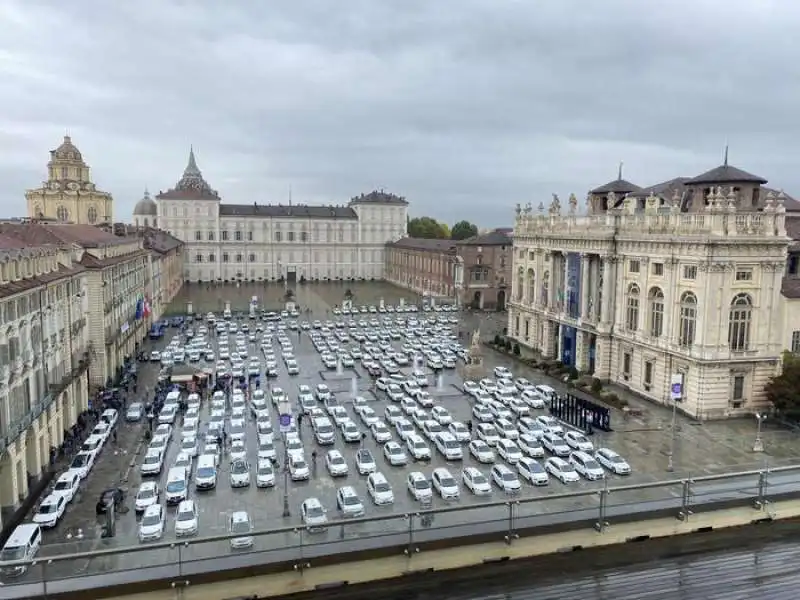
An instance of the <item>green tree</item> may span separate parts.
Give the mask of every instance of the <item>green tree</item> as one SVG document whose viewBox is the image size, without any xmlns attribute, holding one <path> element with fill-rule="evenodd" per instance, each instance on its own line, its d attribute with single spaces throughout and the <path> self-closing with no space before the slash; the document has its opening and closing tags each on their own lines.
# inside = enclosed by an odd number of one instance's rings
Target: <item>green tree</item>
<svg viewBox="0 0 800 600">
<path fill-rule="evenodd" d="M 417 217 L 408 220 L 408 235 L 413 238 L 436 239 L 447 239 L 449 236 L 449 231 L 447 227 L 431 217 Z"/>
<path fill-rule="evenodd" d="M 464 220 L 462 220 L 453 225 L 451 232 L 451 239 L 456 240 L 463 240 L 474 236 L 478 234 L 478 229 L 476 225 Z"/>
<path fill-rule="evenodd" d="M 768 398 L 777 412 L 789 420 L 800 420 L 800 357 L 788 352 L 784 353 L 782 373 L 772 379 L 766 386 L 765 390 Z"/>
</svg>

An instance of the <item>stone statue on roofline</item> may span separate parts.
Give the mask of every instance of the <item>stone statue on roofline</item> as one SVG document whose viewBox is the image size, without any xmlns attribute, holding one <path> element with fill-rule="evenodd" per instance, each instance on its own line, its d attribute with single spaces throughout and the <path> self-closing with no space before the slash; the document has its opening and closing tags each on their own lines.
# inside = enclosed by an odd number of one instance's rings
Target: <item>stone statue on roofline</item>
<svg viewBox="0 0 800 600">
<path fill-rule="evenodd" d="M 552 196 L 552 201 L 550 207 L 550 214 L 554 216 L 556 215 L 560 215 L 561 211 L 561 206 L 559 198 L 557 194 L 553 193 Z"/>
<path fill-rule="evenodd" d="M 577 210 L 578 201 L 574 193 L 572 193 L 569 197 L 569 210 L 570 214 L 575 214 Z"/>
<path fill-rule="evenodd" d="M 529 201 L 524 208 L 524 213 L 526 216 L 530 216 L 532 212 L 532 205 Z"/>
<path fill-rule="evenodd" d="M 521 204 L 517 202 L 516 206 L 515 211 L 517 218 L 519 218 L 521 214 L 522 210 Z"/>
</svg>

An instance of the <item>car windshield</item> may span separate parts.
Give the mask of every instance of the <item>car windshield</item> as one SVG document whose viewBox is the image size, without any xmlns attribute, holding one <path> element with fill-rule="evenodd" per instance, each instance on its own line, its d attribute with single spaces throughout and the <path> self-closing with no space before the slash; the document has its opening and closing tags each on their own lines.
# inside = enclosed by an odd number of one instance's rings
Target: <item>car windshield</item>
<svg viewBox="0 0 800 600">
<path fill-rule="evenodd" d="M 147 488 L 149 489 L 143 489 L 138 492 L 137 497 L 144 500 L 152 498 L 155 496 L 155 490 L 151 488 Z"/>
<path fill-rule="evenodd" d="M 573 440 L 575 443 L 582 444 L 586 443 L 586 438 L 582 436 L 578 435 L 574 436 L 573 435 Z"/>
<path fill-rule="evenodd" d="M 212 467 L 202 467 L 197 470 L 197 475 L 202 478 L 211 477 L 215 475 L 215 469 Z"/>
<path fill-rule="evenodd" d="M 329 461 L 333 464 L 341 464 L 345 462 L 343 457 L 341 456 L 331 456 Z"/>
<path fill-rule="evenodd" d="M 324 512 L 321 506 L 313 505 L 307 507 L 306 512 L 307 516 L 312 517 L 318 517 L 323 516 Z"/>
<path fill-rule="evenodd" d="M 487 483 L 487 480 L 485 476 L 481 474 L 477 474 L 473 475 L 472 480 L 474 484 L 483 484 Z"/>
<path fill-rule="evenodd" d="M 156 464 L 160 462 L 160 455 L 154 454 L 153 455 L 149 455 L 145 457 L 144 463 L 147 464 Z"/>
<path fill-rule="evenodd" d="M 245 474 L 248 470 L 246 463 L 242 462 L 234 462 L 231 468 L 231 472 L 234 474 Z"/>
<path fill-rule="evenodd" d="M 40 505 L 38 513 L 43 514 L 51 514 L 57 512 L 57 505 L 54 503 L 44 503 Z"/>
<path fill-rule="evenodd" d="M 189 510 L 183 510 L 185 511 L 178 512 L 176 520 L 185 522 L 186 521 L 190 521 L 194 519 L 194 513 Z"/>
<path fill-rule="evenodd" d="M 440 478 L 440 484 L 444 487 L 453 487 L 456 485 L 455 480 L 451 477 L 444 477 Z"/>
<path fill-rule="evenodd" d="M 540 473 L 544 472 L 544 468 L 538 463 L 529 463 L 528 466 L 530 472 L 535 473 Z"/>
<path fill-rule="evenodd" d="M 414 442 L 414 446 L 415 448 L 419 448 L 421 449 L 426 447 L 425 443 L 421 440 L 417 440 Z"/>
<path fill-rule="evenodd" d="M 293 468 L 299 470 L 307 468 L 305 461 L 294 461 L 292 464 Z"/>
<path fill-rule="evenodd" d="M 344 504 L 347 505 L 358 505 L 360 502 L 356 495 L 348 495 L 344 497 Z"/>
<path fill-rule="evenodd" d="M 367 450 L 363 450 L 358 452 L 358 457 L 357 457 L 359 461 L 368 463 L 373 461 L 373 459 L 371 453 Z"/>
<path fill-rule="evenodd" d="M 168 492 L 179 492 L 185 489 L 185 482 L 182 480 L 175 480 L 168 482 L 166 488 Z"/>
<path fill-rule="evenodd" d="M 274 447 L 272 443 L 267 441 L 266 441 L 259 443 L 259 450 L 265 451 L 269 451 L 273 449 L 273 447 Z"/>
<path fill-rule="evenodd" d="M 71 464 L 71 468 L 82 468 L 88 464 L 88 455 L 80 454 L 76 456 Z"/>
<path fill-rule="evenodd" d="M 425 479 L 418 479 L 414 481 L 414 483 L 413 487 L 418 490 L 422 490 L 429 489 L 430 487 L 430 483 Z"/>
<path fill-rule="evenodd" d="M 620 463 L 624 463 L 624 461 L 621 456 L 617 455 L 606 455 L 606 459 L 613 463 L 620 464 Z"/>
<path fill-rule="evenodd" d="M 388 483 L 386 482 L 377 482 L 374 487 L 377 492 L 386 492 L 391 491 L 391 489 Z"/>
<path fill-rule="evenodd" d="M 258 468 L 258 474 L 261 475 L 270 475 L 274 472 L 273 471 L 272 467 L 269 465 L 263 465 Z"/>
<path fill-rule="evenodd" d="M 569 473 L 576 472 L 574 468 L 571 464 L 567 463 L 565 464 L 560 466 L 559 470 L 564 473 Z"/>
<path fill-rule="evenodd" d="M 600 466 L 596 461 L 592 460 L 589 460 L 585 461 L 585 467 L 588 469 L 599 470 Z"/>
<path fill-rule="evenodd" d="M 236 434 L 241 433 L 244 431 L 244 427 L 240 424 L 232 424 L 230 430 L 231 434 Z"/>
<path fill-rule="evenodd" d="M 141 524 L 144 527 L 160 525 L 161 521 L 160 515 L 156 513 L 146 514 L 142 519 Z"/>
<path fill-rule="evenodd" d="M 333 430 L 332 429 L 330 424 L 323 424 L 318 427 L 317 431 L 320 433 L 329 433 Z M 348 425 L 347 429 L 351 428 Z"/>
<path fill-rule="evenodd" d="M 460 447 L 459 443 L 454 440 L 445 440 L 444 444 L 447 449 L 453 449 L 458 448 Z"/>
<path fill-rule="evenodd" d="M 502 473 L 502 480 L 508 482 L 512 482 L 517 481 L 517 479 L 516 475 L 510 472 L 504 472 L 506 473 Z"/>
<path fill-rule="evenodd" d="M 68 490 L 72 488 L 72 486 L 71 482 L 67 481 L 57 481 L 56 485 L 54 486 L 54 490 L 57 491 L 61 491 Z"/>
</svg>

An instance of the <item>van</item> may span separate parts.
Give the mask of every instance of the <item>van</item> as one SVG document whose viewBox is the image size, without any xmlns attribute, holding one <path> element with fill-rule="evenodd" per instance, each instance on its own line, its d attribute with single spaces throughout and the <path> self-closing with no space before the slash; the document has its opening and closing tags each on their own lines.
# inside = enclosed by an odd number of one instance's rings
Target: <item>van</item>
<svg viewBox="0 0 800 600">
<path fill-rule="evenodd" d="M 217 457 L 212 454 L 202 454 L 198 460 L 194 478 L 195 482 L 195 486 L 197 490 L 206 490 L 215 488 L 217 477 Z"/>
<path fill-rule="evenodd" d="M 165 500 L 168 505 L 172 505 L 177 504 L 186 499 L 188 494 L 188 474 L 186 469 L 181 466 L 169 468 L 165 490 Z"/>
<path fill-rule="evenodd" d="M 0 551 L 0 569 L 5 576 L 20 576 L 26 572 L 28 565 L 15 565 L 7 564 L 17 561 L 32 561 L 38 552 L 42 542 L 41 528 L 36 524 L 25 523 L 17 526 Z"/>
</svg>

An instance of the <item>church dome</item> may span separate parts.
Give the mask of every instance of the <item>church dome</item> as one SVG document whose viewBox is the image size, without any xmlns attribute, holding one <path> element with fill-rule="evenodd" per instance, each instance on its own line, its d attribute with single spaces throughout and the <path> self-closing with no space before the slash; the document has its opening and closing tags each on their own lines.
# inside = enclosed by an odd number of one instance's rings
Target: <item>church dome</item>
<svg viewBox="0 0 800 600">
<path fill-rule="evenodd" d="M 148 191 L 146 190 L 142 199 L 137 202 L 134 208 L 133 214 L 140 216 L 157 216 L 157 204 L 151 197 Z"/>
<path fill-rule="evenodd" d="M 52 152 L 52 158 L 56 160 L 73 161 L 78 161 L 82 162 L 82 156 L 80 152 L 72 142 L 70 136 L 64 136 L 63 142 L 57 149 Z"/>
</svg>

